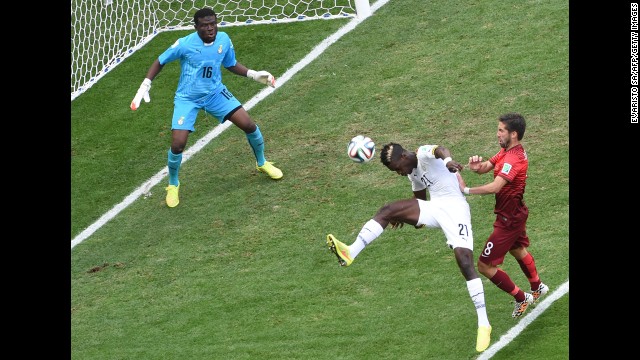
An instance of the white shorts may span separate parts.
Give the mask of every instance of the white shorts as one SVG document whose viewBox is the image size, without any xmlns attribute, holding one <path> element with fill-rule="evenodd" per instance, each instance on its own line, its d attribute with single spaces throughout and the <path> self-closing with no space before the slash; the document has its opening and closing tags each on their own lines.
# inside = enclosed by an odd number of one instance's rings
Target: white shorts
<svg viewBox="0 0 640 360">
<path fill-rule="evenodd" d="M 469 205 L 465 199 L 458 200 L 452 199 L 441 199 L 425 201 L 418 199 L 420 210 L 419 219 L 417 225 L 424 225 L 430 228 L 442 228 L 447 240 L 446 244 L 452 249 L 459 247 L 467 248 L 473 251 L 473 235 L 471 221 L 470 209 Z"/>
</svg>

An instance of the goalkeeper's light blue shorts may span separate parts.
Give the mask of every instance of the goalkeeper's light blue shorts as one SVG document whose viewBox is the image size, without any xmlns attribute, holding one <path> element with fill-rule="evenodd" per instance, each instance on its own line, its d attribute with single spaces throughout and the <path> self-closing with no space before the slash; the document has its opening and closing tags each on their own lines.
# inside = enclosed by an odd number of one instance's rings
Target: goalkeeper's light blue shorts
<svg viewBox="0 0 640 360">
<path fill-rule="evenodd" d="M 221 124 L 225 121 L 227 116 L 237 109 L 242 105 L 226 87 L 223 85 L 209 95 L 197 100 L 192 100 L 174 99 L 174 109 L 172 121 L 172 129 L 183 130 L 195 131 L 195 123 L 199 110 L 203 110 L 217 119 Z"/>
</svg>

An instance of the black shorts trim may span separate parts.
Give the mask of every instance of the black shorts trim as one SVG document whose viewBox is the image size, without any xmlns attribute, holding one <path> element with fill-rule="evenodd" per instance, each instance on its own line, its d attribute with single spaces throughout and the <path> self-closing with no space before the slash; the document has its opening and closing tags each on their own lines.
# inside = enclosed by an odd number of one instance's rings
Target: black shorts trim
<svg viewBox="0 0 640 360">
<path fill-rule="evenodd" d="M 238 110 L 243 106 L 241 105 L 238 106 L 228 113 L 227 114 L 223 119 L 223 122 L 229 120 L 230 117 Z"/>
</svg>

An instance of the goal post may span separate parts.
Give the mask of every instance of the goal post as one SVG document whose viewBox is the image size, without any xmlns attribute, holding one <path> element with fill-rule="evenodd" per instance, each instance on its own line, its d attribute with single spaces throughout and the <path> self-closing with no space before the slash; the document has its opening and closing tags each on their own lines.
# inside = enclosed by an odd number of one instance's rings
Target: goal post
<svg viewBox="0 0 640 360">
<path fill-rule="evenodd" d="M 203 7 L 211 7 L 217 13 L 220 27 L 231 26 L 265 24 L 324 19 L 351 18 L 355 17 L 364 19 L 371 14 L 369 0 L 71 0 L 71 101 L 83 93 L 116 66 L 160 33 L 165 31 L 193 29 L 193 13 Z"/>
<path fill-rule="evenodd" d="M 371 10 L 369 2 L 369 0 L 355 0 L 355 6 L 357 17 L 363 19 L 371 15 Z"/>
</svg>

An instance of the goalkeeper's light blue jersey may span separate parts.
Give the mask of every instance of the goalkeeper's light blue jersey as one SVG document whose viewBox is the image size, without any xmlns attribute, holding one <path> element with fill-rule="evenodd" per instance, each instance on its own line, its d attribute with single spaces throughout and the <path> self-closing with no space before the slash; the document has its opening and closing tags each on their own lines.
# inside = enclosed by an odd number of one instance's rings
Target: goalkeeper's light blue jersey
<svg viewBox="0 0 640 360">
<path fill-rule="evenodd" d="M 179 39 L 157 58 L 161 65 L 180 59 L 181 73 L 176 91 L 175 98 L 185 100 L 200 100 L 209 95 L 216 92 L 221 85 L 221 66 L 228 67 L 236 65 L 236 59 L 233 45 L 228 35 L 224 32 L 218 32 L 214 44 L 205 44 L 195 31 L 191 34 Z"/>
</svg>

